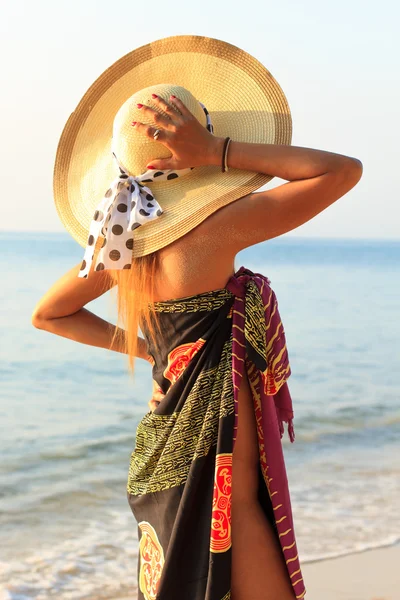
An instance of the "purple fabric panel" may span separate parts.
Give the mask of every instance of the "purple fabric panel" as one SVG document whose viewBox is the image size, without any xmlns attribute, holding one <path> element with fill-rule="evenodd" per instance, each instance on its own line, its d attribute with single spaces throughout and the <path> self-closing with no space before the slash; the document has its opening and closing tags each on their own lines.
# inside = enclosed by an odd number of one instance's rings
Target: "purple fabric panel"
<svg viewBox="0 0 400 600">
<path fill-rule="evenodd" d="M 276 296 L 270 286 L 270 279 L 258 273 L 249 275 L 249 271 L 242 266 L 229 281 L 226 287 L 236 296 L 233 306 L 232 321 L 233 340 L 232 345 L 232 378 L 234 387 L 235 417 L 234 444 L 236 439 L 238 415 L 238 391 L 245 367 L 245 344 L 244 325 L 245 303 L 248 281 L 253 280 L 258 288 L 265 308 L 267 357 L 267 363 L 272 371 L 273 379 L 279 388 L 275 394 L 267 394 L 265 387 L 267 373 L 259 373 L 257 389 L 261 400 L 261 421 L 267 465 L 268 487 L 282 550 L 295 595 L 298 600 L 304 597 L 306 591 L 302 577 L 295 535 L 289 488 L 281 439 L 283 432 L 282 420 L 288 422 L 289 440 L 294 441 L 292 400 L 286 379 L 291 375 L 287 349 L 279 356 L 286 343 L 285 335 L 278 308 Z"/>
</svg>

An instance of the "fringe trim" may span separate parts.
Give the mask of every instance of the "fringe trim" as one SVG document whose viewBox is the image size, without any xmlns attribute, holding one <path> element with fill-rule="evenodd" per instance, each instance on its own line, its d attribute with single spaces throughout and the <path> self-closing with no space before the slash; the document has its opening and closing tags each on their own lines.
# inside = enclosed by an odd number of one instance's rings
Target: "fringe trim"
<svg viewBox="0 0 400 600">
<path fill-rule="evenodd" d="M 286 415 L 282 415 L 283 410 L 282 412 L 278 407 L 277 410 L 278 422 L 279 426 L 280 436 L 282 438 L 284 434 L 284 426 L 283 422 L 285 421 L 288 425 L 287 429 L 289 438 L 292 444 L 295 440 L 295 434 L 293 421 L 293 417 L 287 417 Z"/>
<path fill-rule="evenodd" d="M 288 432 L 291 443 L 293 443 L 295 440 L 295 434 L 294 430 L 293 419 L 290 419 L 288 423 Z"/>
</svg>

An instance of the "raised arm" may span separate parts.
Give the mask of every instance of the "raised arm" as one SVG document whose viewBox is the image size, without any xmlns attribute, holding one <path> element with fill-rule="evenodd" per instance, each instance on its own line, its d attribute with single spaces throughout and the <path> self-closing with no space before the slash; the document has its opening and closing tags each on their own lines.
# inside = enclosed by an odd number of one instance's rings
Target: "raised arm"
<svg viewBox="0 0 400 600">
<path fill-rule="evenodd" d="M 324 210 L 354 187 L 362 176 L 363 168 L 360 159 L 321 150 L 294 146 L 246 143 L 231 141 L 227 160 L 229 167 L 260 172 L 288 180 L 288 182 L 272 189 L 248 194 L 224 208 L 213 216 L 212 226 L 220 232 L 226 231 L 226 238 L 220 241 L 234 254 L 246 247 L 276 237 L 294 229 L 305 223 Z M 220 165 L 223 139 L 217 137 L 214 147 L 205 159 L 206 164 Z"/>
<path fill-rule="evenodd" d="M 362 176 L 363 167 L 359 159 L 327 151 L 297 146 L 240 142 L 233 139 L 230 144 L 228 154 L 228 168 L 252 171 L 278 177 L 289 182 L 272 189 L 249 194 L 224 207 L 209 217 L 204 228 L 213 240 L 218 240 L 221 250 L 233 254 L 246 247 L 283 234 L 305 223 L 321 212 L 353 188 Z M 151 160 L 151 168 L 159 169 L 209 165 L 221 166 L 224 138 L 215 136 L 200 124 L 181 100 L 171 96 L 169 103 L 157 96 L 154 100 L 165 114 L 159 113 L 149 106 L 142 106 L 141 110 L 148 121 L 164 128 L 161 142 L 171 151 L 171 157 Z M 134 128 L 151 139 L 156 126 L 134 121 Z"/>
</svg>

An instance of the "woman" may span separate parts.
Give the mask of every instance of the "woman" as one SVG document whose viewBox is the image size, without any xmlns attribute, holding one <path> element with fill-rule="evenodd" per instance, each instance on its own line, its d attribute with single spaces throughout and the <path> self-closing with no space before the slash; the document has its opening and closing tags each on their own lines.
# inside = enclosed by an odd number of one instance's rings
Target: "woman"
<svg viewBox="0 0 400 600">
<path fill-rule="evenodd" d="M 280 440 L 285 420 L 293 442 L 293 415 L 287 381 L 290 371 L 284 333 L 274 293 L 266 276 L 233 266 L 238 251 L 290 231 L 316 216 L 355 186 L 362 174 L 362 163 L 356 158 L 320 150 L 289 146 L 291 129 L 284 142 L 267 142 L 238 141 L 243 135 L 228 137 L 237 124 L 238 113 L 226 117 L 218 116 L 200 102 L 195 80 L 187 76 L 190 85 L 159 84 L 141 88 L 126 100 L 113 118 L 113 151 L 120 173 L 110 186 L 91 221 L 84 260 L 63 276 L 38 303 L 33 315 L 33 325 L 73 340 L 128 354 L 132 371 L 134 356 L 149 361 L 153 367 L 154 393 L 137 431 L 136 445 L 131 457 L 127 488 L 128 500 L 138 524 L 139 542 L 138 580 L 140 600 L 286 600 L 304 597 L 305 591 L 294 534 L 289 495 Z M 219 53 L 237 62 L 238 53 L 255 66 L 254 58 L 224 42 L 193 36 L 177 36 L 151 44 L 151 60 L 168 57 L 168 74 L 181 74 L 185 65 L 181 47 L 178 62 L 172 57 L 181 43 L 189 54 L 193 42 L 198 65 Z M 88 131 L 100 133 L 89 121 L 83 102 L 71 119 L 84 115 L 78 128 L 73 121 L 64 132 L 64 142 L 75 131 L 68 166 L 61 174 L 71 182 L 86 155 L 79 150 L 78 129 L 87 145 Z M 84 308 L 86 304 L 114 286 L 119 288 L 119 316 L 127 324 L 125 329 L 110 324 Z M 231 175 L 220 184 L 234 191 L 228 200 L 214 187 L 209 193 L 215 195 L 214 205 L 201 195 L 201 187 L 222 163 L 222 173 Z M 265 177 L 250 181 L 253 190 L 275 175 L 289 182 L 272 189 L 241 194 L 244 188 L 234 179 L 240 172 Z M 171 223 L 150 252 L 145 240 L 166 215 L 171 215 Z M 57 201 L 60 214 L 69 231 L 72 211 L 65 199 Z M 191 194 L 195 192 L 204 212 L 189 224 L 181 214 L 197 215 Z M 266 69 L 259 81 L 269 80 L 283 103 L 285 96 Z M 220 76 L 212 69 L 207 69 L 209 90 Z M 96 90 L 94 85 L 85 97 L 94 111 Z M 182 194 L 183 189 L 195 176 L 204 178 Z M 59 149 L 57 164 L 63 164 L 65 152 Z M 180 215 L 174 215 L 174 207 L 181 201 Z M 237 93 L 245 105 L 246 90 Z M 104 239 L 100 249 L 95 245 L 99 235 Z M 261 128 L 263 116 L 254 110 Z M 77 162 L 71 163 L 71 153 L 76 152 Z M 136 336 L 139 324 L 145 337 Z M 126 263 L 126 248 L 133 253 Z M 87 239 L 87 226 L 79 239 Z M 203 98 L 213 92 L 203 88 Z M 222 118 L 228 119 L 225 131 Z"/>
</svg>

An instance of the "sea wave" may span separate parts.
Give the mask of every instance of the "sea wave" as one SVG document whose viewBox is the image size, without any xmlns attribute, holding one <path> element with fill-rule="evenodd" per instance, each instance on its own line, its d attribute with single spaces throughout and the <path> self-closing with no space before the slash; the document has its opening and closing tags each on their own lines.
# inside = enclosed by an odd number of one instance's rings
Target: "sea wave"
<svg viewBox="0 0 400 600">
<path fill-rule="evenodd" d="M 400 413 L 391 413 L 378 417 L 367 411 L 364 406 L 364 410 L 360 408 L 359 413 L 349 416 L 345 414 L 337 414 L 333 416 L 303 415 L 294 419 L 294 424 L 296 436 L 296 441 L 304 443 L 314 443 L 320 440 L 330 437 L 347 437 L 353 434 L 371 438 L 374 435 L 381 437 L 386 437 L 388 441 L 394 436 L 398 441 L 399 437 L 398 426 L 400 422 Z M 285 435 L 282 439 L 283 444 L 288 444 L 288 438 Z"/>
<path fill-rule="evenodd" d="M 356 554 L 370 550 L 394 546 L 400 543 L 400 537 L 394 534 L 385 538 L 365 543 L 356 544 L 351 549 L 343 550 L 338 549 L 330 552 L 321 552 L 316 554 L 304 552 L 301 557 L 301 562 L 306 563 L 319 562 L 325 560 Z"/>
<path fill-rule="evenodd" d="M 91 521 L 83 535 L 61 541 L 52 548 L 45 548 L 23 559 L 0 562 L 0 580 L 1 600 L 50 600 L 55 597 L 71 600 L 103 600 L 125 596 L 133 596 L 137 589 L 137 539 L 132 527 L 119 515 L 109 515 L 114 527 L 105 526 L 103 521 Z M 368 543 L 355 545 L 351 550 L 343 551 L 338 548 L 329 552 L 312 553 L 299 550 L 302 564 L 335 558 L 365 551 L 394 545 L 400 542 L 399 538 L 394 535 Z"/>
</svg>

